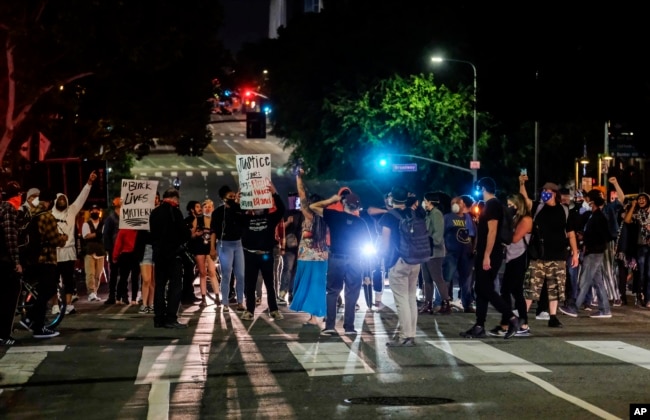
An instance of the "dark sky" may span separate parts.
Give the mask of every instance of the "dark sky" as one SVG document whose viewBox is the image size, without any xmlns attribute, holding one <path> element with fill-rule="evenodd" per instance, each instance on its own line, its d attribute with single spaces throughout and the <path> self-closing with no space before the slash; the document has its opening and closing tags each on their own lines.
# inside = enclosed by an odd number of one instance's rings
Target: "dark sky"
<svg viewBox="0 0 650 420">
<path fill-rule="evenodd" d="M 256 42 L 267 37 L 268 35 L 269 14 L 270 0 L 221 0 L 224 10 L 224 20 L 219 36 L 223 42 L 226 48 L 235 55 L 244 42 Z"/>
</svg>

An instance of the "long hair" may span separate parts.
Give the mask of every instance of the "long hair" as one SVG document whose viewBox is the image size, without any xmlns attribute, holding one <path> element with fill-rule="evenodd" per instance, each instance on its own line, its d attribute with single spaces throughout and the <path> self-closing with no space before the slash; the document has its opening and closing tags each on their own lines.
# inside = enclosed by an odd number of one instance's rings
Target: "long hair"
<svg viewBox="0 0 650 420">
<path fill-rule="evenodd" d="M 516 207 L 516 211 L 514 215 L 513 224 L 515 226 L 526 216 L 531 216 L 530 210 L 527 208 L 526 201 L 522 194 L 517 192 L 508 196 L 507 199 L 513 203 Z"/>
<path fill-rule="evenodd" d="M 324 250 L 327 249 L 327 242 L 328 232 L 326 223 L 323 220 L 323 218 L 313 213 L 311 229 L 314 247 L 320 250 Z M 322 200 L 321 196 L 317 194 L 311 194 L 308 199 L 308 203 L 303 204 L 309 207 L 309 204 L 317 202 Z"/>
</svg>

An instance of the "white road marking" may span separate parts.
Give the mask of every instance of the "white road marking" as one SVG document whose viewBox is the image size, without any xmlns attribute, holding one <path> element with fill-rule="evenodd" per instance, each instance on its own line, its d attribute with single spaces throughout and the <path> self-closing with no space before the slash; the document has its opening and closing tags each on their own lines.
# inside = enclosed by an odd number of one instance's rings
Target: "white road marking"
<svg viewBox="0 0 650 420">
<path fill-rule="evenodd" d="M 616 416 L 600 408 L 563 391 L 551 384 L 529 373 L 532 372 L 551 372 L 550 370 L 504 352 L 480 341 L 452 341 L 441 340 L 426 342 L 488 373 L 512 373 L 532 382 L 549 393 L 581 408 L 603 419 L 619 419 Z"/>
<path fill-rule="evenodd" d="M 441 340 L 437 341 L 426 341 L 426 342 L 451 355 L 486 372 L 490 373 L 518 371 L 529 372 L 551 372 L 550 370 L 495 348 L 480 341 Z"/>
<path fill-rule="evenodd" d="M 163 175 L 163 173 L 161 172 L 155 172 L 154 175 L 156 177 L 162 177 Z"/>
<path fill-rule="evenodd" d="M 206 376 L 201 356 L 199 345 L 170 345 L 168 346 L 143 346 L 142 355 L 136 379 L 134 383 L 137 385 L 154 383 L 154 382 L 167 380 L 171 382 L 188 382 L 192 383 L 203 382 L 206 380 Z"/>
<path fill-rule="evenodd" d="M 193 176 L 193 172 L 191 171 L 186 171 L 185 173 L 186 174 L 184 175 L 188 177 Z"/>
<path fill-rule="evenodd" d="M 236 155 L 242 154 L 232 146 L 229 141 L 225 140 L 224 143 L 227 147 L 234 151 Z"/>
<path fill-rule="evenodd" d="M 344 343 L 340 342 L 336 343 L 305 343 L 291 342 L 287 344 L 289 349 L 295 357 L 301 364 L 309 376 L 328 376 L 341 375 L 364 374 L 373 374 L 376 372 Z"/>
<path fill-rule="evenodd" d="M 569 343 L 597 353 L 605 355 L 624 362 L 636 365 L 642 368 L 650 370 L 650 351 L 636 346 L 630 345 L 620 341 L 566 341 Z"/>
<path fill-rule="evenodd" d="M 9 348 L 6 353 L 0 360 L 0 371 L 2 374 L 0 377 L 0 386 L 15 385 L 15 387 L 9 388 L 5 388 L 5 390 L 15 390 L 20 388 L 20 385 L 27 383 L 33 375 L 38 367 L 44 360 L 49 352 L 65 351 L 66 345 L 47 345 L 45 346 L 36 346 L 14 347 Z"/>
<path fill-rule="evenodd" d="M 203 157 L 199 157 L 199 160 L 205 163 L 211 167 L 216 168 L 218 167 L 204 158 Z M 199 167 L 203 167 L 202 165 Z"/>
<path fill-rule="evenodd" d="M 169 398 L 171 386 L 170 381 L 158 381 L 151 384 L 151 389 L 148 398 L 148 405 L 147 420 L 165 420 L 169 418 Z"/>
<path fill-rule="evenodd" d="M 170 171 L 170 176 L 174 177 L 178 176 L 178 172 L 176 171 L 172 171 L 171 173 Z M 173 165 L 172 167 L 174 167 Z"/>
</svg>

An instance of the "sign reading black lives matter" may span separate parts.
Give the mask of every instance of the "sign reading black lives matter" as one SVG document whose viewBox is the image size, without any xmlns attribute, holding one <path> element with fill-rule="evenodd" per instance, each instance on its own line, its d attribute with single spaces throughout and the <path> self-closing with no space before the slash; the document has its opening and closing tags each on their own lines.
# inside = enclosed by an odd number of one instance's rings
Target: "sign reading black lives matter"
<svg viewBox="0 0 650 420">
<path fill-rule="evenodd" d="M 240 204 L 241 208 L 245 210 L 258 209 L 265 209 L 273 207 L 273 199 L 269 187 L 271 180 L 271 158 L 270 154 L 254 154 L 250 155 L 236 155 L 236 163 L 239 179 L 239 188 L 241 193 Z"/>
<path fill-rule="evenodd" d="M 120 229 L 149 230 L 149 216 L 155 205 L 155 197 L 158 185 L 158 181 L 150 180 L 135 180 L 123 179 L 121 183 L 121 193 L 122 205 L 119 217 L 120 221 L 119 226 Z"/>
</svg>

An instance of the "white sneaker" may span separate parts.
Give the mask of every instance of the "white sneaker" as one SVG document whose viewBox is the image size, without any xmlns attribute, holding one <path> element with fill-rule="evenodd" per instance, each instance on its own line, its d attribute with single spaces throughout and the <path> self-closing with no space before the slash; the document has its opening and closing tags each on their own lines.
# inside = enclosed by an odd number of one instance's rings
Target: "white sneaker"
<svg viewBox="0 0 650 420">
<path fill-rule="evenodd" d="M 95 294 L 97 293 L 92 293 L 88 295 L 88 301 L 98 301 L 102 300 Z"/>
<path fill-rule="evenodd" d="M 543 311 L 536 315 L 536 319 L 539 320 L 550 320 L 550 315 L 548 312 L 544 311 Z"/>
<path fill-rule="evenodd" d="M 60 309 L 58 305 L 53 305 L 52 307 L 51 314 L 54 315 L 58 315 L 60 313 Z"/>
<path fill-rule="evenodd" d="M 75 314 L 77 312 L 72 304 L 66 306 L 65 313 L 67 315 L 71 314 Z"/>
</svg>

